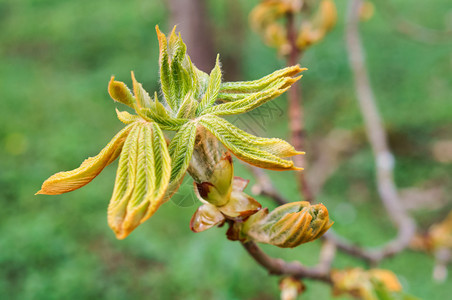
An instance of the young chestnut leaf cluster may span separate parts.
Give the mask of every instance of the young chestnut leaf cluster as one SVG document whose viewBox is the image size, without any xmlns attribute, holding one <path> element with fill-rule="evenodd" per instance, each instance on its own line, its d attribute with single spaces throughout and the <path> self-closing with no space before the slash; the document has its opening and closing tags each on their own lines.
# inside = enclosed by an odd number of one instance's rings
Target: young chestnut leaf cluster
<svg viewBox="0 0 452 300">
<path fill-rule="evenodd" d="M 219 58 L 210 74 L 202 72 L 193 65 L 181 37 L 173 30 L 168 39 L 156 26 L 159 43 L 160 82 L 163 99 L 159 99 L 156 92 L 152 98 L 137 80 L 132 72 L 133 93 L 124 83 L 111 78 L 108 89 L 110 95 L 114 100 L 132 108 L 136 114 L 117 110 L 117 116 L 126 126 L 107 145 L 99 154 L 86 160 L 75 170 L 57 173 L 46 180 L 38 194 L 54 195 L 69 192 L 84 186 L 92 180 L 108 165 L 119 157 L 115 186 L 108 209 L 108 222 L 119 240 L 125 238 L 138 226 L 154 214 L 156 210 L 176 192 L 187 171 L 195 179 L 197 196 L 206 204 L 197 211 L 192 221 L 192 230 L 201 231 L 221 223 L 226 219 L 246 218 L 260 209 L 260 204 L 242 192 L 248 182 L 232 176 L 232 161 L 228 153 L 219 155 L 210 162 L 199 162 L 195 157 L 206 148 L 219 148 L 210 141 L 219 142 L 234 155 L 243 161 L 258 167 L 275 170 L 299 170 L 288 157 L 304 153 L 297 151 L 288 143 L 280 139 L 256 137 L 241 130 L 221 117 L 224 116 L 245 113 L 279 96 L 302 77 L 298 74 L 304 70 L 297 65 L 279 70 L 258 80 L 238 82 L 223 82 Z M 206 172 L 207 181 L 199 180 L 199 169 Z M 207 172 L 207 165 L 216 172 Z M 175 132 L 170 140 L 169 130 Z"/>
</svg>

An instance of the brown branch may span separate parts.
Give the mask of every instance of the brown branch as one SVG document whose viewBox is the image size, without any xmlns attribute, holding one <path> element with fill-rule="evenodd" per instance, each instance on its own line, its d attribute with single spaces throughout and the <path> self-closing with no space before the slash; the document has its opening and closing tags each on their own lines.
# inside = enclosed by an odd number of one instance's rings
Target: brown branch
<svg viewBox="0 0 452 300">
<path fill-rule="evenodd" d="M 442 248 L 437 249 L 434 254 L 435 258 L 435 265 L 434 267 L 432 276 L 435 281 L 441 283 L 439 282 L 443 282 L 447 279 L 448 273 L 447 266 L 452 260 L 452 254 L 451 250 L 445 247 L 440 247 Z"/>
<path fill-rule="evenodd" d="M 350 0 L 347 16 L 346 29 L 346 41 L 348 52 L 350 65 L 354 76 L 355 86 L 358 100 L 365 124 L 367 135 L 373 151 L 376 164 L 376 173 L 378 190 L 380 197 L 387 212 L 392 221 L 398 229 L 398 233 L 396 238 L 389 242 L 378 250 L 378 260 L 401 251 L 407 247 L 415 232 L 415 224 L 412 218 L 410 217 L 401 203 L 393 177 L 394 157 L 388 147 L 386 134 L 377 108 L 374 94 L 371 87 L 364 56 L 364 52 L 361 41 L 358 29 L 359 15 L 359 11 L 362 4 L 362 0 Z"/>
<path fill-rule="evenodd" d="M 272 258 L 260 249 L 256 243 L 252 241 L 242 242 L 243 246 L 256 262 L 269 271 L 269 274 L 274 275 L 285 275 L 292 276 L 297 278 L 312 279 L 319 280 L 327 283 L 332 284 L 331 278 L 329 272 L 329 267 L 326 271 L 324 267 L 307 267 L 296 261 L 291 262 L 287 262 L 281 259 Z"/>
<path fill-rule="evenodd" d="M 325 272 L 329 272 L 330 270 L 336 254 L 337 246 L 336 244 L 330 241 L 324 239 L 320 253 L 319 259 L 318 268 L 325 271 Z"/>
<path fill-rule="evenodd" d="M 353 256 L 366 260 L 374 266 L 383 259 L 404 250 L 408 245 L 415 232 L 415 223 L 401 204 L 393 178 L 393 169 L 394 159 L 387 144 L 387 139 L 378 110 L 376 106 L 368 75 L 358 30 L 358 14 L 361 4 L 361 0 L 351 0 L 349 5 L 346 34 L 350 65 L 353 71 L 358 99 L 366 127 L 367 134 L 372 147 L 377 165 L 377 184 L 380 197 L 391 219 L 398 230 L 397 237 L 382 246 L 375 248 L 363 248 L 338 235 L 332 230 L 325 234 L 324 240 L 334 244 L 340 250 Z M 298 148 L 303 145 L 302 111 L 298 102 L 301 98 L 296 85 L 289 90 L 289 109 L 290 127 L 294 146 Z M 288 203 L 274 187 L 266 174 L 261 170 L 257 172 L 253 170 L 257 183 L 254 189 L 259 194 L 271 197 L 278 204 Z M 288 61 L 289 66 L 297 62 L 300 55 L 294 44 L 294 38 L 295 34 L 292 14 L 287 14 L 288 37 L 291 42 L 292 48 Z M 300 182 L 302 183 L 300 187 L 304 195 L 308 195 L 305 199 L 313 200 L 313 196 L 303 175 Z"/>
<path fill-rule="evenodd" d="M 177 25 L 180 32 L 184 39 L 184 42 L 187 46 L 187 50 L 193 63 L 200 69 L 208 73 L 213 67 L 216 61 L 209 59 L 215 56 L 213 36 L 212 32 L 213 30 L 212 24 L 207 11 L 207 2 L 204 0 L 168 0 L 167 2 L 170 13 L 170 25 Z"/>
<path fill-rule="evenodd" d="M 305 144 L 304 142 L 305 138 L 304 119 L 302 107 L 302 101 L 301 92 L 298 84 L 296 83 L 288 90 L 289 106 L 289 124 L 291 135 L 291 141 L 296 150 L 300 150 L 304 149 Z M 297 64 L 302 54 L 296 44 L 297 33 L 294 21 L 294 15 L 291 11 L 286 14 L 287 37 L 290 47 L 290 51 L 287 60 L 287 65 L 292 66 Z M 313 197 L 306 180 L 304 172 L 298 172 L 297 175 L 299 188 L 303 196 L 306 201 L 312 202 Z M 294 158 L 294 164 L 305 168 L 306 166 L 305 160 L 303 156 L 299 155 Z"/>
</svg>

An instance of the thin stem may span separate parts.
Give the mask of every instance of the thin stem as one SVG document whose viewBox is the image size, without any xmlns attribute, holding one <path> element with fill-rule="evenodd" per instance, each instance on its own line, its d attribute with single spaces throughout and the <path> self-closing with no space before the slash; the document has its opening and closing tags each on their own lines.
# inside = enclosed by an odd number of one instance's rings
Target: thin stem
<svg viewBox="0 0 452 300">
<path fill-rule="evenodd" d="M 291 142 L 295 148 L 295 149 L 300 150 L 304 149 L 305 144 L 304 142 L 305 138 L 304 119 L 302 107 L 302 100 L 301 91 L 297 82 L 288 90 L 289 106 L 289 124 L 291 135 Z M 302 54 L 302 53 L 298 48 L 296 44 L 296 38 L 297 34 L 294 21 L 294 15 L 291 11 L 286 14 L 287 39 L 288 39 L 290 46 L 290 51 L 287 60 L 287 66 L 292 66 L 297 64 Z M 297 175 L 299 188 L 303 195 L 306 201 L 312 202 L 313 196 L 309 188 L 305 177 L 304 172 L 298 172 Z M 306 167 L 305 160 L 302 155 L 294 156 L 294 162 L 296 166 Z"/>
<path fill-rule="evenodd" d="M 358 14 L 361 4 L 361 0 L 350 0 L 347 17 L 346 38 L 350 63 L 354 75 L 357 94 L 367 133 L 374 154 L 377 167 L 377 184 L 380 197 L 388 214 L 398 230 L 397 236 L 383 246 L 374 248 L 364 248 L 357 245 L 340 236 L 330 229 L 324 236 L 324 240 L 334 244 L 340 250 L 351 255 L 365 260 L 372 265 L 376 265 L 383 259 L 391 256 L 405 249 L 413 237 L 416 228 L 414 220 L 408 215 L 399 198 L 393 176 L 394 158 L 388 147 L 386 134 L 375 102 L 375 98 L 370 83 L 358 29 Z M 292 141 L 296 148 L 303 144 L 302 111 L 298 102 L 300 96 L 296 85 L 289 90 L 289 107 L 290 127 L 292 135 Z M 253 172 L 257 180 L 256 191 L 263 195 L 269 196 L 277 203 L 287 202 L 272 185 L 267 175 L 262 172 Z M 288 40 L 293 42 L 293 14 L 287 14 Z M 300 53 L 293 47 L 287 63 L 291 64 L 300 57 Z M 301 187 L 304 195 L 308 191 L 310 201 L 314 199 L 305 180 L 303 180 Z"/>
<path fill-rule="evenodd" d="M 365 124 L 367 135 L 373 151 L 376 164 L 376 171 L 378 190 L 379 194 L 388 214 L 392 221 L 398 229 L 398 233 L 397 237 L 383 246 L 380 250 L 382 257 L 390 256 L 406 248 L 414 235 L 416 226 L 413 219 L 410 217 L 401 203 L 394 180 L 393 172 L 394 164 L 394 157 L 388 147 L 386 134 L 376 104 L 375 97 L 370 82 L 365 61 L 364 53 L 358 29 L 359 11 L 362 4 L 362 0 L 350 0 L 347 16 L 346 31 L 346 41 L 349 57 L 349 61 L 354 77 L 357 96 L 361 111 Z"/>
</svg>

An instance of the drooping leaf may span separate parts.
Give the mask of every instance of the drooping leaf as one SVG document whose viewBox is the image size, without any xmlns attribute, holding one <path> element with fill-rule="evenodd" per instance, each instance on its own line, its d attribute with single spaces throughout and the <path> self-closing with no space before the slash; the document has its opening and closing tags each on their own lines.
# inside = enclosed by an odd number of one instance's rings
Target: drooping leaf
<svg viewBox="0 0 452 300">
<path fill-rule="evenodd" d="M 125 143 L 118 168 L 114 192 L 109 206 L 108 215 L 109 223 L 119 239 L 125 238 L 139 225 L 152 216 L 161 204 L 164 203 L 164 196 L 169 182 L 171 171 L 171 162 L 165 139 L 161 130 L 157 124 L 153 123 L 146 123 L 142 122 L 129 136 Z"/>
<path fill-rule="evenodd" d="M 53 175 L 44 182 L 40 190 L 35 194 L 42 194 L 53 195 L 60 194 L 72 191 L 82 187 L 94 179 L 103 169 L 105 167 L 116 159 L 119 155 L 122 149 L 125 140 L 129 133 L 136 125 L 135 123 L 126 127 L 113 137 L 113 138 L 101 151 L 97 156 L 86 159 L 80 166 L 80 167 L 71 171 L 57 173 Z"/>
<path fill-rule="evenodd" d="M 131 92 L 123 82 L 117 81 L 114 80 L 114 76 L 112 76 L 108 86 L 108 91 L 112 99 L 116 101 L 124 104 L 128 106 L 133 108 L 135 101 L 135 99 Z"/>
<path fill-rule="evenodd" d="M 196 122 L 188 122 L 181 128 L 173 138 L 170 143 L 169 147 L 169 151 L 171 158 L 171 167 L 172 171 L 171 176 L 171 182 L 178 182 L 184 175 L 187 169 L 191 159 L 194 148 L 195 139 L 196 139 Z"/>
<path fill-rule="evenodd" d="M 206 91 L 201 101 L 197 111 L 198 114 L 204 110 L 204 109 L 213 105 L 217 98 L 220 89 L 221 79 L 222 76 L 221 71 L 219 59 L 219 55 L 218 54 L 216 61 L 215 67 L 213 68 L 209 77 L 209 83 Z"/>
<path fill-rule="evenodd" d="M 281 139 L 271 138 L 264 138 L 256 137 L 241 130 L 222 118 L 210 115 L 199 119 L 199 124 L 203 126 L 213 134 L 227 148 L 240 159 L 250 164 L 263 168 L 278 170 L 300 170 L 300 168 L 295 167 L 292 161 L 283 159 L 284 157 L 288 157 L 305 153 L 296 151 L 291 145 Z"/>
</svg>

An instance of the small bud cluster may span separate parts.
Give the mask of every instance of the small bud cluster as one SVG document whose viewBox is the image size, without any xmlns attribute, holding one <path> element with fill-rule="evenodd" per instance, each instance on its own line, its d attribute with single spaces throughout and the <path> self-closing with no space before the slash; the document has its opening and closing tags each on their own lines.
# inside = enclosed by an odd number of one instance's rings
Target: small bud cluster
<svg viewBox="0 0 452 300">
<path fill-rule="evenodd" d="M 322 40 L 325 36 L 336 24 L 337 16 L 336 8 L 333 0 L 321 0 L 314 3 L 305 3 L 310 1 L 290 0 L 264 0 L 254 8 L 250 15 L 250 22 L 253 29 L 260 34 L 268 46 L 276 48 L 281 55 L 287 55 L 291 50 L 292 46 L 288 36 L 288 31 L 281 21 L 289 14 L 295 16 L 301 16 L 301 22 L 297 25 L 298 31 L 294 43 L 298 50 L 305 50 L 310 46 Z"/>
</svg>

